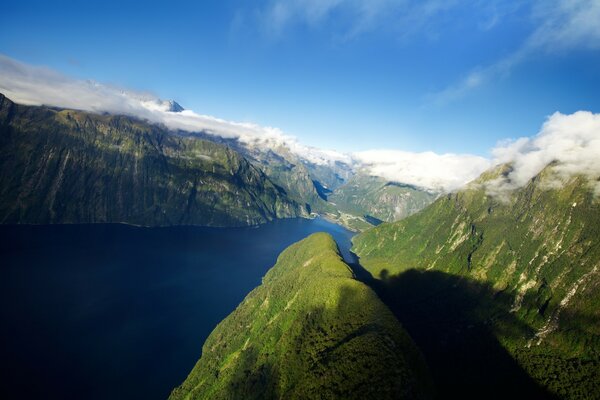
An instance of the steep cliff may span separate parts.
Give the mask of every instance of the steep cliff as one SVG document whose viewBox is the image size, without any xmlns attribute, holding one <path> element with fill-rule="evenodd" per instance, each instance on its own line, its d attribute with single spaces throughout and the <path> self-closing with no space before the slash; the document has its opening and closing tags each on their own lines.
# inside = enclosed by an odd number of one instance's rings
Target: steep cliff
<svg viewBox="0 0 600 400">
<path fill-rule="evenodd" d="M 121 222 L 148 226 L 184 224 L 215 226 L 235 226 L 261 223 L 277 218 L 305 215 L 305 210 L 292 200 L 261 171 L 233 150 L 222 145 L 198 139 L 178 136 L 161 127 L 131 117 L 93 114 L 79 111 L 17 105 L 0 94 L 0 219 L 1 223 L 80 223 Z"/>
<path fill-rule="evenodd" d="M 202 356 L 184 383 L 172 393 L 171 399 L 382 399 L 417 399 L 431 397 L 428 375 L 420 354 L 392 314 L 369 287 L 355 279 L 351 269 L 341 260 L 336 244 L 328 234 L 317 233 L 291 246 L 280 255 L 276 264 L 265 276 L 262 284 L 248 295 L 235 311 L 216 327 L 203 346 Z"/>
</svg>

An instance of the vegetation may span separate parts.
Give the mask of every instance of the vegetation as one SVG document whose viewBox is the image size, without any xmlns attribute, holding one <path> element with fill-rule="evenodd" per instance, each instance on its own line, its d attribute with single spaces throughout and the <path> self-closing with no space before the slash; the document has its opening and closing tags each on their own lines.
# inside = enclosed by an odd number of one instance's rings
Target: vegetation
<svg viewBox="0 0 600 400">
<path fill-rule="evenodd" d="M 436 194 L 408 185 L 389 181 L 360 172 L 355 173 L 351 165 L 338 161 L 328 164 L 319 165 L 302 158 L 283 145 L 275 148 L 265 148 L 261 146 L 249 145 L 234 139 L 226 139 L 203 133 L 194 133 L 193 136 L 225 144 L 241 154 L 262 171 L 292 199 L 312 212 L 319 214 L 354 231 L 364 231 L 383 221 L 395 221 L 421 210 L 435 199 Z"/>
<path fill-rule="evenodd" d="M 600 261 L 600 202 L 593 195 L 585 179 L 577 177 L 560 181 L 551 164 L 525 186 L 503 196 L 489 196 L 486 188 L 497 178 L 508 174 L 510 167 L 505 165 L 487 173 L 464 190 L 443 197 L 421 212 L 396 223 L 382 225 L 355 237 L 354 247 L 362 265 L 378 280 L 375 285 L 425 354 L 441 391 L 453 385 L 439 376 L 452 372 L 441 360 L 443 352 L 459 357 L 466 351 L 483 352 L 472 361 L 485 371 L 487 346 L 480 349 L 461 335 L 445 349 L 436 348 L 433 340 L 423 339 L 423 325 L 413 323 L 401 303 L 410 300 L 412 314 L 417 313 L 431 325 L 449 328 L 436 331 L 436 339 L 443 340 L 444 331 L 453 338 L 457 328 L 463 332 L 482 326 L 502 349 L 533 379 L 552 394 L 565 398 L 598 398 L 600 394 Z M 455 305 L 447 312 L 431 311 L 431 302 Z M 399 284 L 414 276 L 420 270 L 420 285 Z M 447 322 L 453 312 L 460 312 L 459 327 Z M 407 290 L 407 286 L 429 293 L 425 298 Z M 465 301 L 456 303 L 452 297 L 463 292 Z M 453 376 L 455 386 L 461 386 L 459 376 Z M 485 381 L 491 374 L 475 375 Z M 462 387 L 468 387 L 468 380 L 463 379 Z"/>
<path fill-rule="evenodd" d="M 0 94 L 0 169 L 5 172 L 0 177 L 0 223 L 75 223 L 122 222 L 140 225 L 183 225 L 236 226 L 262 223 L 276 218 L 306 215 L 305 209 L 292 200 L 261 171 L 233 150 L 223 145 L 195 138 L 179 136 L 159 126 L 124 116 L 100 115 L 78 111 L 16 105 Z"/>
<path fill-rule="evenodd" d="M 338 209 L 357 215 L 370 217 L 382 221 L 391 222 L 396 221 L 418 212 L 434 201 L 436 194 L 408 185 L 389 181 L 385 179 L 358 173 L 342 186 L 334 191 L 328 200 L 334 203 Z"/>
<path fill-rule="evenodd" d="M 369 287 L 355 279 L 350 267 L 342 261 L 335 243 L 329 234 L 317 233 L 291 246 L 280 255 L 276 264 L 264 277 L 262 285 L 251 292 L 231 315 L 219 324 L 204 344 L 201 358 L 184 383 L 172 392 L 171 399 L 257 399 L 280 398 L 291 399 L 306 398 L 331 399 L 400 398 L 415 399 L 431 397 L 431 387 L 421 355 L 392 314 Z"/>
</svg>

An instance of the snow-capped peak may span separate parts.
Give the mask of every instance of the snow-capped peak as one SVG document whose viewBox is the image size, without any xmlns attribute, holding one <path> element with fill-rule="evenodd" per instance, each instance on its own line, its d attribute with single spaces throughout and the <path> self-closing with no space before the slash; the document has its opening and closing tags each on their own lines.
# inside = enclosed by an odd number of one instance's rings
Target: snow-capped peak
<svg viewBox="0 0 600 400">
<path fill-rule="evenodd" d="M 186 110 L 179 104 L 175 100 L 170 100 L 152 99 L 154 100 L 142 101 L 142 105 L 149 109 L 153 111 L 172 112 L 178 113 Z"/>
</svg>

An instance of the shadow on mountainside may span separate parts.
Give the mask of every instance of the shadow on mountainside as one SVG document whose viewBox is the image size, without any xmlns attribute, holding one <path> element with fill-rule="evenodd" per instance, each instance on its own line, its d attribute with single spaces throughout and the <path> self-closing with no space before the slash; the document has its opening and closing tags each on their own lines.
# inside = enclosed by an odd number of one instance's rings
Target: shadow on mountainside
<svg viewBox="0 0 600 400">
<path fill-rule="evenodd" d="M 489 285 L 437 271 L 409 270 L 397 276 L 389 276 L 385 269 L 379 279 L 374 279 L 357 261 L 351 265 L 357 278 L 373 288 L 398 319 L 423 353 L 436 386 L 437 398 L 510 398 L 551 399 L 555 397 L 539 386 L 518 364 L 510 354 L 499 342 L 494 333 L 515 340 L 531 336 L 531 329 L 508 312 L 511 303 L 508 295 L 493 292 Z"/>
</svg>

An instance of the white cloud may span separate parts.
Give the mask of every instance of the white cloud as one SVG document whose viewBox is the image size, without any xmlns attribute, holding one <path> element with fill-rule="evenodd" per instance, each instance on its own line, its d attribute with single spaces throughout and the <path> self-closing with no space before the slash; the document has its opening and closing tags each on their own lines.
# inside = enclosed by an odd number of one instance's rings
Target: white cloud
<svg viewBox="0 0 600 400">
<path fill-rule="evenodd" d="M 252 123 L 233 122 L 206 115 L 201 115 L 189 110 L 176 113 L 168 111 L 168 104 L 147 93 L 138 93 L 108 86 L 90 81 L 73 79 L 46 68 L 30 66 L 0 55 L 0 91 L 16 103 L 36 105 L 42 104 L 95 112 L 107 112 L 129 115 L 162 124 L 171 129 L 192 132 L 201 131 L 227 138 L 236 138 L 246 144 L 267 147 L 277 151 L 283 147 L 310 162 L 322 165 L 338 161 L 350 164 L 362 163 L 374 174 L 388 179 L 437 190 L 452 190 L 474 178 L 489 165 L 485 159 L 476 156 L 426 153 L 412 153 L 400 151 L 368 151 L 350 155 L 331 150 L 324 150 L 304 145 L 295 138 L 285 134 L 278 128 L 260 126 Z"/>
<path fill-rule="evenodd" d="M 449 192 L 457 189 L 474 179 L 491 166 L 490 161 L 482 157 L 464 154 L 437 154 L 433 152 L 416 153 L 393 150 L 373 150 L 355 153 L 355 157 L 363 164 L 372 175 L 379 176 L 392 181 L 405 183 L 428 189 Z"/>
<path fill-rule="evenodd" d="M 531 19 L 535 27 L 531 33 L 523 42 L 519 48 L 509 55 L 488 66 L 476 68 L 459 81 L 436 93 L 430 95 L 426 98 L 436 104 L 443 104 L 461 97 L 484 84 L 496 78 L 509 74 L 512 69 L 532 56 L 541 52 L 549 54 L 577 49 L 594 50 L 600 48 L 600 0 L 537 0 L 533 1 Z"/>
<path fill-rule="evenodd" d="M 557 112 L 548 118 L 537 135 L 501 142 L 492 150 L 493 160 L 466 154 L 438 154 L 431 152 L 415 153 L 391 150 L 373 150 L 353 154 L 357 161 L 373 175 L 383 177 L 390 180 L 411 184 L 425 188 L 449 192 L 460 188 L 477 177 L 491 166 L 508 163 L 512 165 L 512 170 L 508 176 L 486 183 L 486 188 L 489 194 L 505 198 L 513 190 L 524 186 L 552 162 L 552 178 L 545 181 L 549 188 L 560 186 L 565 181 L 575 176 L 583 176 L 587 179 L 596 195 L 600 195 L 600 115 L 585 111 L 579 111 L 568 116 Z"/>
<path fill-rule="evenodd" d="M 314 163 L 323 164 L 338 161 L 351 162 L 350 157 L 341 153 L 317 149 L 300 144 L 293 136 L 287 135 L 278 128 L 257 125 L 253 123 L 228 121 L 211 116 L 198 114 L 190 110 L 186 110 L 177 113 L 168 111 L 168 102 L 162 101 L 150 94 L 121 89 L 86 80 L 79 80 L 67 77 L 47 68 L 31 66 L 0 55 L 0 92 L 17 103 L 32 105 L 47 105 L 66 108 L 70 108 L 99 113 L 106 112 L 133 116 L 155 123 L 163 124 L 170 129 L 191 132 L 204 132 L 226 138 L 235 138 L 249 145 L 257 145 L 273 148 L 284 146 L 296 154 Z"/>
<path fill-rule="evenodd" d="M 488 187 L 491 193 L 500 192 L 524 186 L 535 176 L 553 161 L 557 164 L 552 168 L 558 182 L 576 175 L 581 175 L 587 178 L 597 194 L 600 194 L 600 127 L 600 115 L 585 111 L 580 111 L 570 115 L 556 113 L 549 117 L 539 133 L 531 138 L 523 138 L 499 144 L 492 152 L 495 164 L 512 163 L 513 170 L 506 178 L 495 181 Z"/>
<path fill-rule="evenodd" d="M 474 179 L 482 172 L 494 164 L 511 162 L 514 168 L 507 180 L 495 182 L 494 189 L 513 189 L 524 185 L 547 165 L 554 161 L 558 162 L 555 170 L 560 178 L 581 175 L 588 177 L 600 195 L 600 115 L 582 111 L 569 115 L 556 113 L 548 119 L 537 136 L 502 143 L 492 150 L 493 161 L 477 156 L 465 154 L 438 154 L 431 152 L 414 153 L 397 150 L 372 150 L 349 154 L 307 146 L 276 128 L 249 123 L 234 122 L 199 114 L 189 110 L 177 113 L 168 111 L 168 104 L 147 93 L 127 91 L 90 81 L 73 79 L 46 68 L 29 66 L 0 54 L 0 92 L 17 103 L 37 105 L 41 104 L 97 112 L 106 112 L 129 115 L 162 124 L 171 129 L 192 132 L 204 132 L 227 138 L 235 138 L 251 146 L 259 146 L 285 152 L 289 151 L 310 162 L 322 165 L 340 161 L 358 168 L 365 168 L 372 174 L 390 180 L 410 184 L 432 190 L 453 191 Z"/>
</svg>

